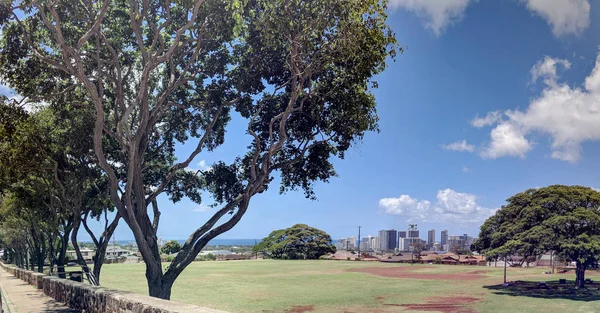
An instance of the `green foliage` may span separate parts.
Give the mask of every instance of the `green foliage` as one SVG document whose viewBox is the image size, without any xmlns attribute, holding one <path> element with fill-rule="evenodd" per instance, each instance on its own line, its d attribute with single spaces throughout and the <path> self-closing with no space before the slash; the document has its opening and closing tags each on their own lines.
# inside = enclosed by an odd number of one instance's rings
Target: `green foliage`
<svg viewBox="0 0 600 313">
<path fill-rule="evenodd" d="M 209 254 L 197 256 L 195 259 L 195 261 L 215 261 L 217 258 L 215 254 L 209 253 Z"/>
<path fill-rule="evenodd" d="M 173 240 L 171 241 L 169 241 L 162 246 L 161 251 L 162 254 L 173 254 L 178 252 L 181 250 L 181 246 L 177 241 Z"/>
<path fill-rule="evenodd" d="M 335 253 L 336 250 L 329 235 L 323 231 L 304 224 L 296 224 L 289 228 L 274 231 L 253 248 L 255 252 L 262 252 L 267 256 L 276 259 L 317 259 L 323 255 L 329 253 Z"/>
<path fill-rule="evenodd" d="M 479 237 L 473 244 L 473 248 L 491 258 L 503 257 L 507 255 L 518 255 L 526 259 L 531 259 L 547 251 L 556 251 L 558 255 L 576 262 L 578 270 L 578 280 L 583 277 L 583 271 L 591 265 L 596 264 L 600 255 L 600 193 L 588 187 L 554 185 L 538 189 L 530 189 L 522 193 L 517 194 L 508 199 L 508 203 L 482 225 Z"/>
<path fill-rule="evenodd" d="M 217 0 L 168 2 L 153 0 L 143 2 L 118 0 L 88 5 L 80 1 L 64 0 L 59 3 L 26 1 L 6 15 L 6 6 L 0 7 L 0 70 L 3 80 L 25 98 L 63 109 L 93 113 L 85 134 L 93 138 L 93 168 L 103 170 L 112 204 L 133 232 L 147 268 L 151 295 L 168 299 L 173 282 L 210 240 L 234 227 L 245 214 L 254 195 L 264 192 L 278 175 L 280 193 L 301 189 L 308 198 L 315 199 L 314 182 L 326 182 L 337 175 L 331 159 L 343 158 L 350 147 L 363 139 L 366 133 L 379 130 L 376 103 L 371 89 L 378 87 L 373 77 L 385 69 L 387 60 L 401 50 L 387 22 L 387 1 L 323 0 L 314 1 L 286 0 Z M 187 197 L 198 204 L 208 197 L 217 208 L 213 216 L 192 233 L 167 271 L 162 270 L 156 236 L 160 213 L 156 200 L 164 193 L 175 203 Z M 236 159 L 218 160 L 208 170 L 188 170 L 196 155 L 211 153 L 224 142 L 229 123 L 233 118 L 246 125 L 234 136 L 248 136 Z M 176 153 L 175 147 L 195 143 L 188 156 Z M 64 136 L 75 142 L 91 138 Z"/>
</svg>

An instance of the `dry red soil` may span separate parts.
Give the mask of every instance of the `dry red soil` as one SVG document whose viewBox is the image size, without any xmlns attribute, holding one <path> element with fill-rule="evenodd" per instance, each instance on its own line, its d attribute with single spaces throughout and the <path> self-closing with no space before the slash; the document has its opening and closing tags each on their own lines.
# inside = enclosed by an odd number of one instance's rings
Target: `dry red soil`
<svg viewBox="0 0 600 313">
<path fill-rule="evenodd" d="M 417 279 L 444 280 L 471 280 L 484 278 L 487 276 L 481 275 L 486 271 L 476 271 L 461 273 L 442 274 L 420 273 L 415 271 L 428 267 L 419 266 L 415 267 L 400 266 L 402 267 L 380 268 L 360 268 L 350 269 L 351 272 L 359 272 L 371 274 L 386 277 Z"/>
<path fill-rule="evenodd" d="M 285 313 L 301 313 L 310 312 L 314 310 L 314 306 L 312 305 L 306 305 L 302 306 L 294 306 L 289 309 L 285 310 Z"/>
<path fill-rule="evenodd" d="M 434 297 L 428 299 L 427 303 L 423 304 L 386 304 L 389 305 L 400 306 L 412 311 L 425 311 L 430 312 L 453 313 L 473 313 L 477 312 L 467 306 L 475 302 L 479 300 L 479 299 L 471 297 L 466 297 L 458 296 L 456 297 Z"/>
</svg>

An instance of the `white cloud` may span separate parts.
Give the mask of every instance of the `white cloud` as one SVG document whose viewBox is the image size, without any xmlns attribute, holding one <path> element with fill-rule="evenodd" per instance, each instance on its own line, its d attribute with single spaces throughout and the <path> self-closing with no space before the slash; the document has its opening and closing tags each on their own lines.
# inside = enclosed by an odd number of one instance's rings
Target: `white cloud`
<svg viewBox="0 0 600 313">
<path fill-rule="evenodd" d="M 475 212 L 477 209 L 476 199 L 475 195 L 463 193 L 460 193 L 450 189 L 443 190 L 439 190 L 437 194 L 437 198 L 438 202 L 435 211 L 439 213 L 445 213 L 467 214 Z"/>
<path fill-rule="evenodd" d="M 427 200 L 420 201 L 407 195 L 402 195 L 398 198 L 384 198 L 379 201 L 379 206 L 385 214 L 403 216 L 407 217 L 414 220 L 446 222 L 462 224 L 472 224 L 481 223 L 490 216 L 494 214 L 497 209 L 490 209 L 479 206 L 476 202 L 476 196 L 471 194 L 457 192 L 451 189 L 445 189 L 437 191 L 437 203 L 433 205 Z"/>
<path fill-rule="evenodd" d="M 210 207 L 203 204 L 198 205 L 195 209 L 194 207 L 192 210 L 194 212 L 205 212 L 210 210 L 211 209 Z"/>
<path fill-rule="evenodd" d="M 501 112 L 497 111 L 492 111 L 494 112 L 488 112 L 485 117 L 480 117 L 476 116 L 471 122 L 471 125 L 475 127 L 479 128 L 492 125 L 501 120 L 502 116 Z"/>
<path fill-rule="evenodd" d="M 590 25 L 590 4 L 588 0 L 522 0 L 529 10 L 545 19 L 552 28 L 552 32 L 556 37 L 560 37 L 571 34 L 578 35 Z"/>
<path fill-rule="evenodd" d="M 544 58 L 536 63 L 531 70 L 531 79 L 534 84 L 539 78 L 543 78 L 544 83 L 549 86 L 557 87 L 557 81 L 558 77 L 557 72 L 557 65 L 560 65 L 564 67 L 564 69 L 570 69 L 571 64 L 568 60 L 564 59 L 557 59 L 546 56 Z"/>
<path fill-rule="evenodd" d="M 204 171 L 209 171 L 213 168 L 207 164 L 205 160 L 200 160 L 197 165 L 196 167 L 187 167 L 186 170 L 189 171 L 194 172 L 201 171 L 206 172 Z"/>
<path fill-rule="evenodd" d="M 416 14 L 425 19 L 425 26 L 433 31 L 438 36 L 443 33 L 447 26 L 461 19 L 467 7 L 471 2 L 476 2 L 473 0 L 390 0 L 390 8 L 400 7 L 416 13 Z"/>
<path fill-rule="evenodd" d="M 474 146 L 469 144 L 464 139 L 461 141 L 457 141 L 450 144 L 444 145 L 442 145 L 443 149 L 448 150 L 462 152 L 473 152 L 474 150 Z"/>
<path fill-rule="evenodd" d="M 198 167 L 203 171 L 210 170 L 211 168 L 212 167 L 208 166 L 205 160 L 200 160 L 198 164 Z"/>
<path fill-rule="evenodd" d="M 468 167 L 464 166 L 463 165 L 462 171 L 466 173 L 471 171 Z"/>
<path fill-rule="evenodd" d="M 589 0 L 520 0 L 526 7 L 530 11 L 536 15 L 542 17 L 551 26 L 553 34 L 557 37 L 562 37 L 568 35 L 578 35 L 590 25 L 590 5 Z M 448 26 L 462 19 L 468 6 L 479 0 L 390 0 L 389 4 L 391 8 L 402 8 L 414 12 L 419 16 L 424 19 L 425 27 L 430 29 L 438 36 L 442 34 Z"/>
<path fill-rule="evenodd" d="M 479 154 L 484 158 L 489 158 L 493 159 L 504 156 L 517 156 L 523 158 L 527 152 L 531 151 L 531 144 L 524 136 L 522 130 L 519 129 L 518 126 L 514 125 L 509 122 L 502 122 L 491 131 L 491 143 Z"/>
<path fill-rule="evenodd" d="M 384 213 L 394 215 L 402 215 L 419 216 L 423 213 L 429 210 L 431 203 L 428 201 L 419 201 L 407 195 L 402 195 L 398 198 L 384 198 L 379 200 L 379 205 L 384 211 Z"/>
<path fill-rule="evenodd" d="M 540 95 L 532 100 L 525 111 L 509 110 L 503 113 L 504 118 L 499 118 L 494 121 L 495 125 L 490 134 L 491 141 L 487 147 L 482 151 L 481 156 L 487 158 L 495 158 L 505 156 L 516 156 L 523 157 L 532 149 L 532 145 L 527 137 L 535 132 L 548 135 L 551 139 L 551 158 L 572 162 L 577 161 L 580 157 L 582 141 L 600 141 L 600 52 L 596 59 L 595 67 L 586 79 L 583 87 L 578 86 L 572 87 L 565 83 L 558 82 L 557 66 L 561 65 L 567 70 L 570 66 L 569 61 L 545 57 L 532 68 L 531 72 L 533 79 L 543 78 L 544 87 Z"/>
</svg>

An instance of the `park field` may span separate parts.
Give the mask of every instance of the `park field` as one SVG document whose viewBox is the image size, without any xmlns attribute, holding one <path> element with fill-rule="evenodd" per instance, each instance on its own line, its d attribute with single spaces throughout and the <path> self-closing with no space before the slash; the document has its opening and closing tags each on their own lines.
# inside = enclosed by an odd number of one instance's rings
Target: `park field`
<svg viewBox="0 0 600 313">
<path fill-rule="evenodd" d="M 291 313 L 310 312 L 378 312 L 433 312 L 452 313 L 507 312 L 545 313 L 554 312 L 600 312 L 600 293 L 596 284 L 582 290 L 574 290 L 574 273 L 545 275 L 542 268 L 508 268 L 508 281 L 524 281 L 507 288 L 501 288 L 503 268 L 466 266 L 393 264 L 374 262 L 330 261 L 322 260 L 302 261 L 253 260 L 249 261 L 193 262 L 182 274 L 173 287 L 172 300 L 233 312 L 287 312 Z M 111 288 L 147 294 L 144 264 L 106 264 L 102 272 L 102 285 Z M 586 277 L 600 281 L 600 272 L 588 271 Z M 549 289 L 538 289 L 538 282 L 548 282 Z M 559 278 L 569 279 L 567 286 L 557 284 Z"/>
</svg>

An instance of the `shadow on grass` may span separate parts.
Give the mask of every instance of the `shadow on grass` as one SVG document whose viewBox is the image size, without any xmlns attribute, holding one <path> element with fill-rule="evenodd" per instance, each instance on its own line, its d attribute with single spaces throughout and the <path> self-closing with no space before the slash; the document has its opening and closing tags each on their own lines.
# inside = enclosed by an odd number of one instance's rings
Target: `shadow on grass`
<svg viewBox="0 0 600 313">
<path fill-rule="evenodd" d="M 494 294 L 500 295 L 529 297 L 551 299 L 565 299 L 577 301 L 600 301 L 600 283 L 587 283 L 585 288 L 575 289 L 575 282 L 571 280 L 565 284 L 561 284 L 557 281 L 546 281 L 547 288 L 540 288 L 540 282 L 526 281 L 517 281 L 506 287 L 499 285 L 484 286 L 487 290 L 492 290 Z"/>
</svg>

